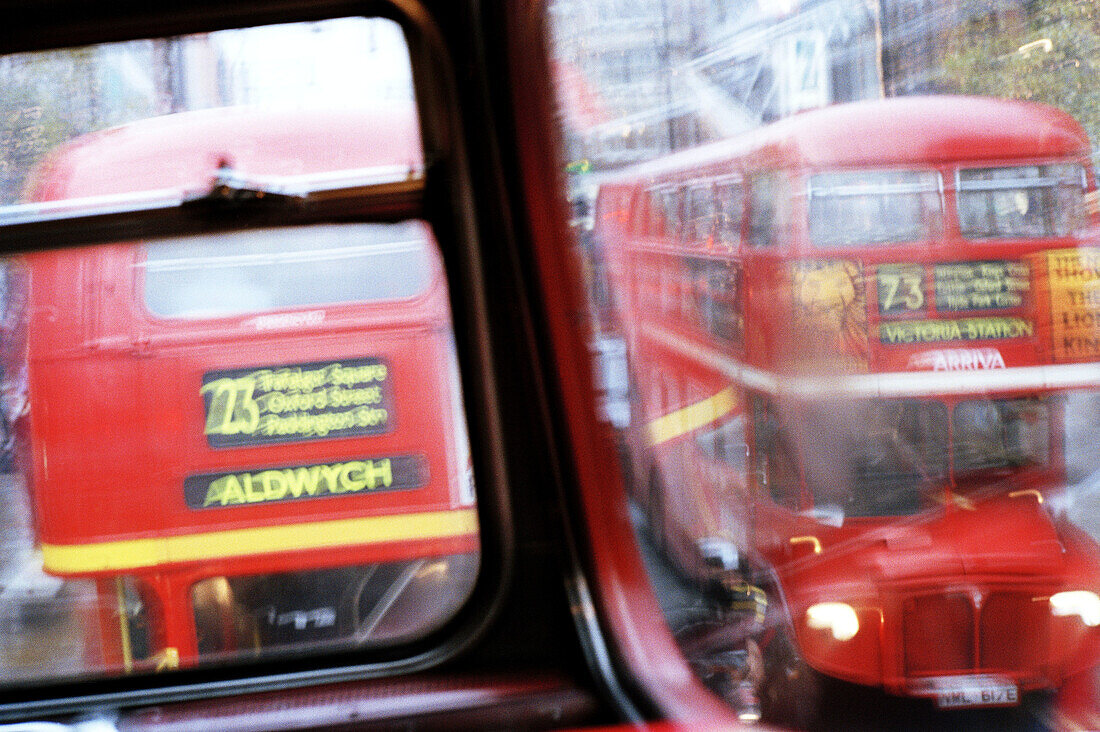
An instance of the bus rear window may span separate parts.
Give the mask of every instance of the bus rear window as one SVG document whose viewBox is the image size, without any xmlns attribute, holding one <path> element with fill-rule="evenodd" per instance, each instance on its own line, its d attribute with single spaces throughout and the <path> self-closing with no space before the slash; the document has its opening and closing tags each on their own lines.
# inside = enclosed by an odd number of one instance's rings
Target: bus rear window
<svg viewBox="0 0 1100 732">
<path fill-rule="evenodd" d="M 822 173 L 811 177 L 809 185 L 809 225 L 812 242 L 819 247 L 839 247 L 855 245 L 916 241 L 933 237 L 941 230 L 942 216 L 941 182 L 938 173 L 925 171 L 883 170 Z"/>
<path fill-rule="evenodd" d="M 419 223 L 406 222 L 398 224 L 364 224 L 257 230 L 207 237 L 186 237 L 164 241 L 145 248 L 145 261 L 137 265 L 144 270 L 144 295 L 147 309 L 163 318 L 209 318 L 270 311 L 303 306 L 370 302 L 411 298 L 425 291 L 432 275 L 425 236 Z"/>
<path fill-rule="evenodd" d="M 1032 238 L 1073 235 L 1084 223 L 1085 204 L 1084 199 L 1085 179 L 1082 167 L 1075 164 L 1025 166 L 965 169 L 958 171 L 958 210 L 960 229 L 963 236 L 971 239 Z"/>
</svg>

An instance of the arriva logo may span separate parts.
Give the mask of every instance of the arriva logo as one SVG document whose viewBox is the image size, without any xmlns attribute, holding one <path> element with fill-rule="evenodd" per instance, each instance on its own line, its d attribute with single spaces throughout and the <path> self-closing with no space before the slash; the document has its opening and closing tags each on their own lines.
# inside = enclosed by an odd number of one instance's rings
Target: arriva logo
<svg viewBox="0 0 1100 732">
<path fill-rule="evenodd" d="M 981 348 L 979 349 L 946 349 L 922 352 L 911 357 L 909 363 L 910 368 L 937 371 L 966 371 L 996 369 L 1006 368 L 1006 364 L 999 350 L 994 348 Z"/>
</svg>

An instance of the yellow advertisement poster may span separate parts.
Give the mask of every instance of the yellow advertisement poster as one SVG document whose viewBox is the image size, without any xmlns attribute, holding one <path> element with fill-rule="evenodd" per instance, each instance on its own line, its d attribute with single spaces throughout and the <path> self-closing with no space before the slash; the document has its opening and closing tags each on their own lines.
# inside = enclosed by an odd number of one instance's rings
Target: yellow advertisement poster
<svg viewBox="0 0 1100 732">
<path fill-rule="evenodd" d="M 802 347 L 818 345 L 835 355 L 841 355 L 865 367 L 868 357 L 868 332 L 866 286 L 863 268 L 860 262 L 852 260 L 800 261 L 790 265 L 789 274 L 796 314 L 806 333 L 816 333 L 819 337 L 813 341 L 799 341 Z"/>
<path fill-rule="evenodd" d="M 1100 360 L 1100 248 L 1052 250 L 1046 254 L 1054 359 L 1060 361 L 1089 361 Z"/>
</svg>

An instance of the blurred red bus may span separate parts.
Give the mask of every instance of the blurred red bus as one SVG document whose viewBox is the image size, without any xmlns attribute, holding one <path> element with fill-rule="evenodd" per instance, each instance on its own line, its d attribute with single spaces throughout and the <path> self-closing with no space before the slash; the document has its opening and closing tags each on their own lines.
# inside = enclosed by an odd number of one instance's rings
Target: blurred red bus
<svg viewBox="0 0 1100 732">
<path fill-rule="evenodd" d="M 18 422 L 44 569 L 63 578 L 95 578 L 98 596 L 97 666 L 136 668 L 190 664 L 221 654 L 301 648 L 303 644 L 385 644 L 424 634 L 447 620 L 467 597 L 476 579 L 479 553 L 475 499 L 446 287 L 438 246 L 423 221 L 386 224 L 349 223 L 271 229 L 27 254 L 9 264 L 11 301 L 22 315 L 8 353 L 8 374 L 23 373 L 27 409 Z M 356 112 L 298 113 L 216 110 L 156 118 L 78 138 L 52 155 L 36 173 L 30 199 L 78 207 L 157 185 L 184 195 L 206 192 L 216 175 L 247 175 L 292 191 L 296 175 L 310 180 L 401 180 L 423 172 L 417 121 L 412 107 Z"/>
<path fill-rule="evenodd" d="M 1072 117 L 1046 106 L 975 98 L 907 98 L 839 106 L 796 116 L 736 139 L 700 148 L 614 174 L 601 186 L 596 211 L 597 246 L 608 261 L 633 382 L 631 426 L 635 494 L 655 538 L 682 571 L 703 583 L 717 567 L 740 572 L 769 591 L 770 607 L 783 610 L 782 628 L 763 632 L 764 658 L 775 667 L 804 661 L 823 674 L 901 694 L 933 697 L 943 708 L 1015 704 L 1024 691 L 1054 687 L 1096 662 L 1100 629 L 1100 551 L 1095 541 L 1050 507 L 1066 485 L 1064 412 L 1066 391 L 1096 386 L 1100 345 L 1093 330 L 1099 249 L 1085 247 L 1092 220 L 1086 202 L 1096 195 L 1086 135 Z M 783 696 L 796 671 L 772 667 L 763 701 Z M 783 653 L 785 635 L 797 653 Z"/>
</svg>

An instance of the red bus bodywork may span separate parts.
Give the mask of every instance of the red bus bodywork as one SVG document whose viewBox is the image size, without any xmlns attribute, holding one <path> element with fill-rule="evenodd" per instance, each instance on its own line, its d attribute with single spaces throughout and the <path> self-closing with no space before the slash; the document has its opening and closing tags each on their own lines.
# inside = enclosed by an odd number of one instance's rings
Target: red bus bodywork
<svg viewBox="0 0 1100 732">
<path fill-rule="evenodd" d="M 1013 704 L 1022 691 L 1054 687 L 1097 662 L 1100 617 L 1063 610 L 1062 599 L 1095 604 L 1100 585 L 1100 552 L 1095 541 L 1051 506 L 1066 488 L 1064 393 L 1096 385 L 1100 350 L 1091 327 L 1095 302 L 1081 299 L 1100 251 L 1088 247 L 1093 215 L 1074 209 L 1077 225 L 1042 235 L 963 235 L 959 209 L 1009 186 L 987 170 L 1010 170 L 1085 201 L 1096 198 L 1088 140 L 1071 116 L 1041 105 L 973 98 L 909 98 L 845 105 L 798 115 L 750 134 L 609 175 L 602 183 L 596 210 L 597 251 L 608 263 L 633 383 L 631 426 L 635 498 L 643 507 L 652 532 L 681 571 L 703 582 L 714 563 L 713 547 L 724 547 L 785 611 L 786 630 L 806 663 L 827 675 L 901 694 L 933 697 L 944 707 Z M 886 480 L 872 481 L 875 493 L 858 509 L 851 494 L 859 479 L 852 447 L 874 441 L 872 415 L 907 409 L 921 414 L 920 439 L 932 445 L 932 425 L 943 433 L 938 475 L 919 475 L 925 462 L 885 443 L 896 461 L 914 466 L 907 504 L 886 504 Z M 827 185 L 836 200 L 887 193 L 910 197 L 915 231 L 872 242 L 842 239 L 837 228 L 812 229 L 825 206 L 814 187 Z M 994 470 L 963 454 L 965 418 L 991 405 L 1025 413 L 1032 447 L 1043 459 Z M 1023 187 L 1007 201 L 1023 214 L 1037 210 Z"/>
<path fill-rule="evenodd" d="M 336 247 L 349 238 L 412 258 L 403 273 L 417 281 L 358 301 L 296 295 L 288 306 L 239 305 L 211 271 L 203 274 L 197 299 L 223 303 L 213 314 L 156 314 L 149 309 L 151 272 L 170 284 L 175 261 L 153 256 L 169 243 L 130 243 L 27 254 L 12 265 L 13 291 L 25 314 L 8 361 L 25 360 L 27 411 L 21 422 L 28 482 L 45 571 L 58 576 L 95 578 L 100 592 L 101 664 L 130 666 L 141 659 L 119 618 L 126 576 L 149 614 L 148 662 L 192 664 L 203 656 L 302 641 L 387 641 L 420 634 L 445 621 L 470 592 L 478 569 L 478 529 L 445 278 L 431 229 L 419 222 L 258 231 L 250 236 L 294 243 L 294 238 L 329 237 L 318 247 Z M 413 174 L 423 169 L 416 119 L 411 107 L 368 112 L 294 113 L 217 110 L 154 119 L 82 137 L 54 153 L 37 174 L 30 198 L 48 202 L 156 189 L 203 192 L 220 167 L 255 176 L 317 175 L 392 166 Z M 231 628 L 247 594 L 252 615 L 271 614 L 264 643 L 241 641 L 265 633 Z M 390 618 L 364 594 L 390 593 L 385 602 L 400 607 L 400 591 L 412 589 L 401 618 Z M 372 567 L 386 566 L 401 579 L 373 590 Z M 303 267 L 293 256 L 282 267 Z"/>
</svg>

